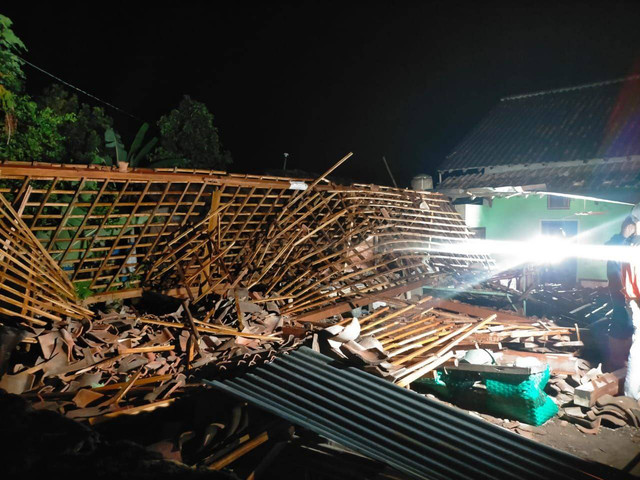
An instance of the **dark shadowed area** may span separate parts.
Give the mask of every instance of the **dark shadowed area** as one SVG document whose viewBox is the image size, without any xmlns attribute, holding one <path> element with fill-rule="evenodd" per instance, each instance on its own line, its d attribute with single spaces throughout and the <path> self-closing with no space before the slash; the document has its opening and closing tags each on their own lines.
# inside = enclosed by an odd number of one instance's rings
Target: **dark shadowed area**
<svg viewBox="0 0 640 480">
<path fill-rule="evenodd" d="M 336 173 L 355 181 L 391 184 L 380 158 L 385 155 L 402 187 L 419 173 L 432 173 L 461 139 L 503 96 L 616 78 L 632 73 L 640 51 L 639 6 L 631 2 L 563 2 L 555 4 L 496 2 L 365 2 L 347 6 L 342 3 L 306 1 L 298 4 L 252 6 L 247 3 L 181 4 L 175 7 L 143 6 L 126 3 L 99 7 L 89 3 L 3 6 L 2 13 L 14 20 L 14 29 L 29 48 L 27 60 L 151 123 L 177 105 L 184 93 L 207 104 L 215 116 L 225 148 L 230 150 L 234 159 L 231 172 L 257 172 L 282 168 L 283 152 L 290 153 L 288 167 L 319 174 L 350 150 L 357 155 Z M 132 138 L 141 122 L 109 110 L 125 138 Z M 52 80 L 27 66 L 28 90 L 38 92 Z"/>
</svg>

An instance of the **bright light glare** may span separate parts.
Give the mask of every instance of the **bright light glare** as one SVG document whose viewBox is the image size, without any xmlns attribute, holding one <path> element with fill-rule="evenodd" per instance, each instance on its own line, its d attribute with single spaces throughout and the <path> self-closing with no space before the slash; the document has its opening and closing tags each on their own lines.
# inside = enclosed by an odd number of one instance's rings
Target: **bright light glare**
<svg viewBox="0 0 640 480">
<path fill-rule="evenodd" d="M 447 244 L 430 244 L 424 243 L 420 246 L 398 249 L 393 250 L 410 250 L 431 253 L 441 253 L 471 255 L 498 255 L 502 257 L 508 257 L 517 263 L 532 263 L 541 264 L 556 263 L 571 257 L 595 260 L 628 262 L 635 256 L 640 255 L 640 249 L 632 246 L 618 246 L 577 244 L 571 239 L 543 236 L 527 241 L 504 241 L 477 239 L 471 239 L 464 242 Z"/>
</svg>

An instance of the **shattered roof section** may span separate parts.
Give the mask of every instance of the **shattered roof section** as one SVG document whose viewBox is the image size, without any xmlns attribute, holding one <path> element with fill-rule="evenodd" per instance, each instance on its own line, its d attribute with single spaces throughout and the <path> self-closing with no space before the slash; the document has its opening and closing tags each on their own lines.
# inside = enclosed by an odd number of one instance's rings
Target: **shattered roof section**
<svg viewBox="0 0 640 480">
<path fill-rule="evenodd" d="M 15 205 L 20 217 L 49 256 L 66 272 L 80 297 L 112 298 L 119 293 L 141 296 L 143 288 L 172 292 L 195 303 L 210 293 L 223 293 L 236 286 L 256 288 L 271 296 L 276 295 L 288 301 L 282 313 L 296 315 L 400 287 L 409 289 L 414 282 L 429 283 L 441 276 L 474 268 L 485 269 L 492 263 L 489 257 L 459 253 L 435 252 L 425 256 L 425 248 L 463 242 L 472 235 L 445 195 L 369 185 L 342 186 L 319 179 L 308 185 L 299 179 L 218 174 L 214 172 L 135 169 L 123 172 L 109 168 L 79 166 L 29 165 L 8 162 L 0 164 L 0 176 L 4 182 L 0 192 L 7 201 Z"/>
<path fill-rule="evenodd" d="M 56 322 L 61 321 L 67 316 L 77 319 L 83 319 L 91 316 L 91 312 L 79 306 L 74 289 L 65 274 L 42 246 L 9 203 L 0 194 L 0 267 L 2 274 L 0 285 L 0 316 L 12 318 L 20 322 L 27 321 L 26 326 L 45 326 L 49 321 Z"/>
<path fill-rule="evenodd" d="M 438 186 L 438 190 L 495 187 L 537 185 L 546 185 L 547 190 L 559 192 L 588 192 L 592 193 L 608 191 L 614 189 L 626 189 L 630 191 L 638 191 L 640 187 L 640 158 L 631 158 L 620 161 L 578 162 L 574 165 L 544 165 L 537 168 L 531 166 L 524 168 L 496 171 L 489 168 L 458 176 L 453 175 L 444 178 Z"/>
<path fill-rule="evenodd" d="M 440 171 L 492 166 L 571 161 L 620 157 L 640 154 L 640 75 L 624 79 L 532 94 L 504 98 L 454 150 L 441 165 Z"/>
</svg>

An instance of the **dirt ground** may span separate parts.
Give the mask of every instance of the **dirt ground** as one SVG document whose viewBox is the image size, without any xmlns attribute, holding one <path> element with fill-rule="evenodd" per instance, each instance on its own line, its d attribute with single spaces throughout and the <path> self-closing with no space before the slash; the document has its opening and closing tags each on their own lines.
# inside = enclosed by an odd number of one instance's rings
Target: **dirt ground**
<svg viewBox="0 0 640 480">
<path fill-rule="evenodd" d="M 635 476 L 640 477 L 640 429 L 626 426 L 615 429 L 602 427 L 598 434 L 592 435 L 581 433 L 573 424 L 555 418 L 550 420 L 542 426 L 535 429 L 533 439 L 544 444 L 567 452 L 584 459 L 608 465 L 621 470 L 625 470 Z"/>
<path fill-rule="evenodd" d="M 439 401 L 450 407 L 459 409 L 497 425 L 549 446 L 566 452 L 586 460 L 597 462 L 627 472 L 636 477 L 640 478 L 640 429 L 629 426 L 620 427 L 615 429 L 602 426 L 597 434 L 584 434 L 573 424 L 555 417 L 538 427 L 529 426 L 507 419 L 500 419 L 488 414 L 464 409 L 459 406 L 440 399 L 432 394 L 424 395 L 433 400 Z M 516 423 L 516 429 L 507 425 Z"/>
</svg>

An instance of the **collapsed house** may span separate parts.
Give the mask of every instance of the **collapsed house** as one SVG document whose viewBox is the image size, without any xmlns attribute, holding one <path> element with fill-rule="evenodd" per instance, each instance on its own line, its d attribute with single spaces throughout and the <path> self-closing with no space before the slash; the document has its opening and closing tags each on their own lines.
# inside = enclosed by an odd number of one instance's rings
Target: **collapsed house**
<svg viewBox="0 0 640 480">
<path fill-rule="evenodd" d="M 493 261 L 489 256 L 456 252 L 442 246 L 464 244 L 473 234 L 443 194 L 365 185 L 337 185 L 326 178 L 348 155 L 318 179 L 296 179 L 181 170 L 121 170 L 92 166 L 3 163 L 0 167 L 0 226 L 3 279 L 0 292 L 3 343 L 12 357 L 3 363 L 0 387 L 31 402 L 20 415 L 29 419 L 48 409 L 96 429 L 100 436 L 123 431 L 164 458 L 216 472 L 262 451 L 241 474 L 253 478 L 265 472 L 285 446 L 298 443 L 311 458 L 341 458 L 351 465 L 360 462 L 354 453 L 373 459 L 365 465 L 377 474 L 389 466 L 409 478 L 471 478 L 471 470 L 458 457 L 465 444 L 477 441 L 466 461 L 478 461 L 477 474 L 488 479 L 525 471 L 535 478 L 548 478 L 553 471 L 563 478 L 614 477 L 616 472 L 533 442 L 520 421 L 511 425 L 520 435 L 401 388 L 413 385 L 462 391 L 488 405 L 516 405 L 523 422 L 536 425 L 573 403 L 573 390 L 580 390 L 597 421 L 637 422 L 635 411 L 595 403 L 606 393 L 616 395 L 620 379 L 605 376 L 573 354 L 582 346 L 579 328 L 422 295 L 423 286 L 446 287 L 489 276 Z M 376 391 L 388 400 L 382 411 L 405 412 L 365 426 L 354 424 L 349 411 L 363 419 L 372 406 L 362 406 L 363 395 Z M 408 404 L 424 418 L 438 418 L 446 434 L 436 439 L 424 439 L 408 422 Z M 501 392 L 512 382 L 534 382 L 530 398 L 506 398 Z M 94 455 L 107 441 L 87 433 L 73 451 L 91 450 Z M 463 361 L 468 352 L 497 351 L 493 365 Z M 550 376 L 558 398 L 551 401 L 543 389 Z M 338 443 L 328 446 L 307 435 L 311 432 Z M 541 361 L 521 365 L 522 352 Z M 333 359 L 356 367 L 358 373 L 336 366 Z M 327 411 L 326 398 L 344 414 Z M 227 407 L 218 410 L 202 407 L 213 402 Z M 482 459 L 492 441 L 491 460 Z M 475 388 L 479 379 L 485 381 L 487 390 Z M 289 425 L 302 428 L 294 438 Z M 364 439 L 363 430 L 371 432 L 375 440 Z M 523 455 L 532 459 L 526 467 L 520 462 Z M 210 396 L 220 392 L 231 392 L 231 397 Z M 453 423 L 462 435 L 446 428 Z"/>
<path fill-rule="evenodd" d="M 209 292 L 221 291 L 241 284 L 250 288 L 266 284 L 265 294 L 296 299 L 285 307 L 290 315 L 333 304 L 389 288 L 417 285 L 439 274 L 489 266 L 490 258 L 439 253 L 426 257 L 411 248 L 465 241 L 469 236 L 468 229 L 443 195 L 362 185 L 342 186 L 319 180 L 311 182 L 272 177 L 230 175 L 213 172 L 145 171 L 120 172 L 92 167 L 3 164 L 1 173 L 4 183 L 3 194 L 55 262 L 68 274 L 79 295 L 93 299 L 140 296 L 143 287 L 184 289 L 174 294 L 196 302 Z"/>
</svg>

